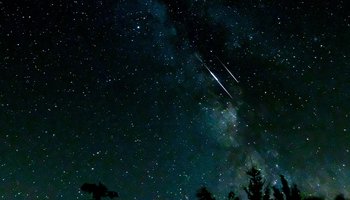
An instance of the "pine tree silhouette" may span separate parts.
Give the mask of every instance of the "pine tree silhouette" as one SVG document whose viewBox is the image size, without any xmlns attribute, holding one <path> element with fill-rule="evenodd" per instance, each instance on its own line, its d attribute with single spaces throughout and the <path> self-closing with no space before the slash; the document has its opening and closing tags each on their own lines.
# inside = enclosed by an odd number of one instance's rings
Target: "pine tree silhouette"
<svg viewBox="0 0 350 200">
<path fill-rule="evenodd" d="M 239 200 L 239 196 L 238 198 L 232 190 L 228 195 L 228 200 Z"/>
<path fill-rule="evenodd" d="M 345 198 L 343 194 L 338 194 L 335 198 L 335 200 L 345 200 Z"/>
<path fill-rule="evenodd" d="M 311 196 L 304 198 L 304 200 L 324 200 L 324 198 L 315 196 Z"/>
<path fill-rule="evenodd" d="M 272 200 L 270 199 L 271 193 L 271 191 L 269 186 L 267 186 L 264 191 L 263 200 Z"/>
<path fill-rule="evenodd" d="M 274 200 L 284 200 L 284 198 L 283 193 L 276 187 L 274 186 L 272 187 L 273 191 Z"/>
<path fill-rule="evenodd" d="M 81 187 L 80 189 L 85 192 L 92 193 L 93 199 L 96 200 L 101 200 L 102 197 L 116 198 L 119 197 L 118 193 L 114 191 L 108 191 L 107 187 L 101 183 L 100 182 L 97 186 L 96 184 L 84 183 Z"/>
<path fill-rule="evenodd" d="M 303 199 L 301 197 L 300 191 L 295 183 L 292 187 L 290 187 L 288 182 L 284 176 L 282 175 L 280 175 L 282 186 L 281 190 L 275 187 L 273 187 L 274 194 L 274 198 L 277 200 L 299 200 Z"/>
<path fill-rule="evenodd" d="M 280 177 L 282 185 L 282 191 L 284 194 L 286 200 L 291 200 L 291 192 L 288 182 L 283 175 L 280 175 Z"/>
<path fill-rule="evenodd" d="M 300 192 L 300 191 L 297 186 L 296 184 L 293 184 L 291 191 L 291 199 L 294 200 L 301 200 L 302 198 Z"/>
<path fill-rule="evenodd" d="M 252 167 L 251 169 L 246 172 L 246 173 L 250 178 L 249 184 L 247 188 L 246 186 L 244 189 L 248 196 L 248 199 L 251 200 L 261 200 L 262 198 L 262 194 L 264 182 L 260 171 L 256 167 Z"/>
<path fill-rule="evenodd" d="M 199 200 L 215 200 L 215 199 L 212 195 L 208 190 L 206 187 L 202 187 L 197 191 L 196 196 L 198 199 Z"/>
</svg>

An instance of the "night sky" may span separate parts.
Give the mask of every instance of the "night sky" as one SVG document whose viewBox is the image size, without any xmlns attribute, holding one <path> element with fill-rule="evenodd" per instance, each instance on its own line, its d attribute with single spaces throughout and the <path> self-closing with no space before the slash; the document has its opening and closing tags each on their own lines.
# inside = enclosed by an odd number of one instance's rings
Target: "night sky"
<svg viewBox="0 0 350 200">
<path fill-rule="evenodd" d="M 350 16 L 346 1 L 302 0 L 279 1 L 213 0 L 76 0 L 72 1 L 54 0 L 5 0 L 0 3 L 0 199 L 88 199 L 89 195 L 80 192 L 79 187 L 85 182 L 96 183 L 100 180 L 111 189 L 119 192 L 120 199 L 134 200 L 194 199 L 196 190 L 204 184 L 220 199 L 232 189 L 239 192 L 248 181 L 245 171 L 256 164 L 273 186 L 281 173 L 291 182 L 297 183 L 304 194 L 316 194 L 331 198 L 339 193 L 350 194 Z"/>
</svg>

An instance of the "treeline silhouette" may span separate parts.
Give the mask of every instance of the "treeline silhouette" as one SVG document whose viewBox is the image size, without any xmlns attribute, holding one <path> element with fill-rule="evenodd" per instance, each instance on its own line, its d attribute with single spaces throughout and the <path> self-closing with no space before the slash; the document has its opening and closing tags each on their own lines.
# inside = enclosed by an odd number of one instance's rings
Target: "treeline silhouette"
<svg viewBox="0 0 350 200">
<path fill-rule="evenodd" d="M 325 198 L 314 196 L 302 196 L 300 191 L 297 185 L 295 184 L 290 185 L 284 176 L 280 174 L 281 188 L 274 186 L 271 187 L 263 178 L 260 170 L 255 167 L 253 167 L 245 173 L 249 176 L 249 182 L 248 186 L 244 187 L 243 189 L 247 195 L 248 200 L 322 200 Z M 197 191 L 196 196 L 198 200 L 216 200 L 212 193 L 205 187 L 202 187 Z M 229 191 L 227 198 L 229 200 L 241 200 L 233 191 Z M 338 194 L 333 200 L 345 200 L 344 194 Z"/>
<path fill-rule="evenodd" d="M 104 197 L 108 197 L 111 199 L 119 197 L 118 193 L 114 191 L 109 191 L 105 185 L 100 182 L 99 183 L 99 184 L 84 183 L 80 188 L 82 191 L 89 193 L 91 193 L 94 200 L 101 200 L 103 196 Z"/>
<path fill-rule="evenodd" d="M 302 196 L 302 195 L 297 185 L 295 184 L 290 185 L 284 176 L 280 174 L 281 187 L 272 186 L 264 180 L 260 170 L 255 167 L 253 167 L 246 172 L 249 179 L 249 185 L 243 188 L 249 200 L 322 200 L 325 198 L 314 196 Z M 114 191 L 109 191 L 106 186 L 101 183 L 98 184 L 84 183 L 80 189 L 85 192 L 92 194 L 93 200 L 100 200 L 104 197 L 108 197 L 112 199 L 119 197 L 118 193 Z M 196 196 L 198 200 L 216 200 L 213 194 L 205 187 L 202 187 L 197 191 Z M 230 191 L 227 196 L 227 200 L 240 200 L 240 198 L 233 192 L 235 191 Z M 345 200 L 344 194 L 338 194 L 333 200 Z"/>
</svg>

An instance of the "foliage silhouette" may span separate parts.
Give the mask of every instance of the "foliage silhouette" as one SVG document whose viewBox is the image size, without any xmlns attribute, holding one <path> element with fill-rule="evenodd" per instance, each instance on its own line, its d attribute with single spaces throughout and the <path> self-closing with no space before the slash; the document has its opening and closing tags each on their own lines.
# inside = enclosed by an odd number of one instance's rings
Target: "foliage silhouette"
<svg viewBox="0 0 350 200">
<path fill-rule="evenodd" d="M 256 167 L 252 167 L 251 169 L 246 172 L 250 179 L 248 187 L 244 187 L 244 189 L 247 194 L 249 200 L 261 200 L 263 195 L 262 194 L 264 182 L 260 171 Z"/>
<path fill-rule="evenodd" d="M 260 170 L 255 167 L 253 167 L 245 173 L 249 176 L 249 182 L 248 186 L 243 188 L 249 200 L 324 200 L 324 197 L 312 196 L 306 196 L 302 197 L 301 193 L 297 185 L 295 184 L 290 185 L 284 175 L 280 175 L 281 189 L 275 185 L 271 187 L 269 184 L 265 186 L 265 180 L 264 180 Z M 202 187 L 197 191 L 196 195 L 199 200 L 215 200 L 212 194 L 208 191 L 206 187 Z M 229 191 L 227 198 L 229 200 L 240 200 L 240 197 L 236 195 L 233 191 Z M 343 194 L 338 194 L 333 200 L 344 200 L 346 199 Z M 271 195 L 271 188 L 273 193 Z"/>
<path fill-rule="evenodd" d="M 228 200 L 239 200 L 239 196 L 238 198 L 232 190 L 231 192 L 229 192 L 228 196 Z"/>
<path fill-rule="evenodd" d="M 280 174 L 280 178 L 282 186 L 281 190 L 274 186 L 273 189 L 274 193 L 273 195 L 275 200 L 301 200 L 302 198 L 299 190 L 296 184 L 292 184 L 294 185 L 291 187 L 290 187 L 288 182 L 284 176 Z"/>
<path fill-rule="evenodd" d="M 118 193 L 114 191 L 108 191 L 107 187 L 100 182 L 99 183 L 98 185 L 89 183 L 84 183 L 81 187 L 80 189 L 85 192 L 90 193 L 92 193 L 93 199 L 96 200 L 101 200 L 102 197 L 108 197 L 112 199 L 115 198 L 119 197 Z"/>
<path fill-rule="evenodd" d="M 291 194 L 291 199 L 294 200 L 300 200 L 302 199 L 300 191 L 295 183 L 294 185 L 293 183 Z"/>
<path fill-rule="evenodd" d="M 276 187 L 274 186 L 272 187 L 273 191 L 274 200 L 284 200 L 284 198 L 283 193 Z"/>
<path fill-rule="evenodd" d="M 306 197 L 302 200 L 324 200 L 324 198 L 315 196 L 308 196 L 310 197 Z"/>
<path fill-rule="evenodd" d="M 271 197 L 271 191 L 269 186 L 267 186 L 264 191 L 263 200 L 271 200 L 270 195 Z"/>
<path fill-rule="evenodd" d="M 291 190 L 287 181 L 283 175 L 280 175 L 280 177 L 282 185 L 282 191 L 284 194 L 286 200 L 291 200 Z"/>
<path fill-rule="evenodd" d="M 215 200 L 215 199 L 212 195 L 208 190 L 206 187 L 202 187 L 197 191 L 196 196 L 198 199 L 199 200 Z"/>
<path fill-rule="evenodd" d="M 335 200 L 345 200 L 345 198 L 343 194 L 338 194 L 335 198 Z"/>
<path fill-rule="evenodd" d="M 312 196 L 304 196 L 303 198 L 299 189 L 296 184 L 290 185 L 287 180 L 283 175 L 280 174 L 281 188 L 276 187 L 276 185 L 271 187 L 269 184 L 265 186 L 265 181 L 262 176 L 261 171 L 255 167 L 253 167 L 245 173 L 249 176 L 249 182 L 248 186 L 243 188 L 249 200 L 324 200 L 324 197 Z M 109 191 L 105 185 L 100 182 L 97 184 L 85 183 L 79 188 L 84 192 L 91 193 L 94 200 L 100 200 L 105 197 L 108 197 L 112 199 L 119 197 L 118 193 L 114 191 Z M 198 200 L 216 200 L 211 192 L 207 188 L 203 186 L 196 192 L 196 196 Z M 229 200 L 240 200 L 240 197 L 236 195 L 233 191 L 229 191 L 227 198 Z M 344 200 L 346 199 L 343 194 L 338 194 L 333 200 Z M 271 190 L 272 189 L 273 193 L 271 196 Z"/>
</svg>

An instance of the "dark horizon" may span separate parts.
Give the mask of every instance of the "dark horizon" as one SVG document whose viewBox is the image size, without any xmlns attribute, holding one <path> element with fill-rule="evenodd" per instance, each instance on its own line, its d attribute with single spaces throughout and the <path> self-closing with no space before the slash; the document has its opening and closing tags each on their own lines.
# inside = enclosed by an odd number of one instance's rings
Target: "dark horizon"
<svg viewBox="0 0 350 200">
<path fill-rule="evenodd" d="M 196 191 L 195 195 L 197 200 L 214 200 L 218 199 L 237 200 L 245 199 L 250 200 L 321 200 L 330 199 L 332 198 L 327 198 L 321 195 L 317 195 L 308 194 L 302 191 L 300 191 L 299 187 L 296 183 L 292 183 L 283 175 L 279 175 L 279 182 L 273 184 L 269 182 L 265 179 L 266 175 L 262 174 L 261 170 L 256 166 L 252 166 L 249 170 L 245 171 L 248 180 L 247 184 L 239 188 L 244 193 L 240 192 L 236 193 L 238 189 L 233 187 L 227 194 L 225 198 L 221 196 L 221 197 L 214 194 L 204 185 L 203 185 Z M 85 183 L 79 188 L 82 192 L 91 196 L 93 200 L 100 200 L 104 198 L 111 198 L 109 199 L 119 198 L 119 192 L 109 190 L 103 183 L 99 182 L 98 184 L 92 183 Z M 341 200 L 350 199 L 345 197 L 343 193 L 339 193 L 332 199 L 337 200 Z M 191 198 L 185 198 L 188 199 L 193 199 Z"/>
</svg>

